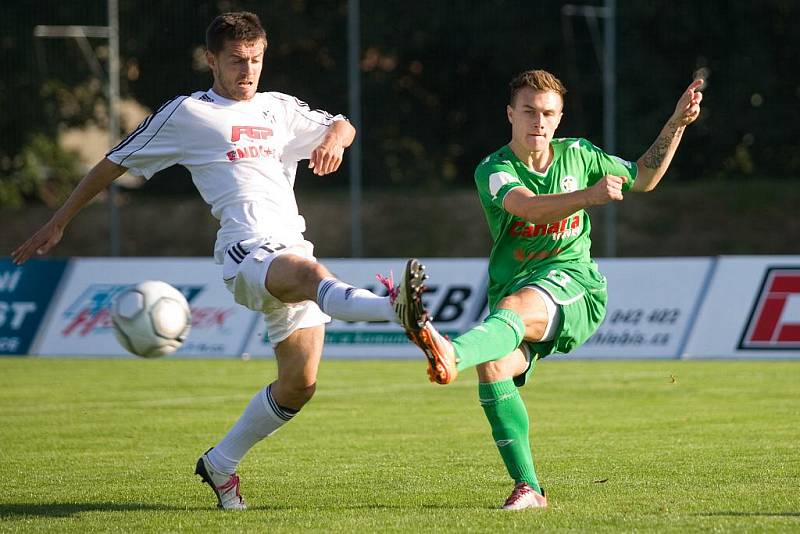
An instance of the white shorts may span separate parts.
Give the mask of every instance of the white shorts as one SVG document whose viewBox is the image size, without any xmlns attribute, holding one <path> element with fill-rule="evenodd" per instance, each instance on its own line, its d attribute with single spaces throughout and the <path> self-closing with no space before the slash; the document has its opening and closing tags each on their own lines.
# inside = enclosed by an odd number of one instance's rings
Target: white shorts
<svg viewBox="0 0 800 534">
<path fill-rule="evenodd" d="M 226 286 L 233 295 L 236 302 L 250 309 L 264 314 L 268 337 L 273 346 L 284 340 L 297 329 L 313 327 L 330 322 L 331 318 L 322 312 L 314 301 L 287 304 L 280 301 L 266 290 L 266 280 L 267 272 L 272 261 L 281 254 L 290 253 L 312 260 L 316 260 L 313 255 L 313 244 L 305 240 L 288 246 L 280 243 L 271 243 L 265 240 L 249 240 L 228 245 L 223 265 L 223 278 Z"/>
</svg>

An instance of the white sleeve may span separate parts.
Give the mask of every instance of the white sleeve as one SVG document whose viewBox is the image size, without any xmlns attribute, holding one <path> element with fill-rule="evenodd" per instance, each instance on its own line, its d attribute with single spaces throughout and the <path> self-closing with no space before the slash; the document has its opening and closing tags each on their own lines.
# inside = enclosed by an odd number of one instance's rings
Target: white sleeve
<svg viewBox="0 0 800 534">
<path fill-rule="evenodd" d="M 166 102 L 155 112 L 144 120 L 126 137 L 106 155 L 109 160 L 128 169 L 133 174 L 143 176 L 148 179 L 161 170 L 180 162 L 183 156 L 183 152 L 179 130 L 176 126 L 174 117 L 183 102 L 187 97 L 181 96 Z"/>
<path fill-rule="evenodd" d="M 307 103 L 288 95 L 279 95 L 286 109 L 287 126 L 290 133 L 290 139 L 284 152 L 285 156 L 296 161 L 310 158 L 312 152 L 321 142 L 331 125 L 338 120 L 348 120 L 342 115 L 334 116 L 323 110 L 311 110 Z"/>
</svg>

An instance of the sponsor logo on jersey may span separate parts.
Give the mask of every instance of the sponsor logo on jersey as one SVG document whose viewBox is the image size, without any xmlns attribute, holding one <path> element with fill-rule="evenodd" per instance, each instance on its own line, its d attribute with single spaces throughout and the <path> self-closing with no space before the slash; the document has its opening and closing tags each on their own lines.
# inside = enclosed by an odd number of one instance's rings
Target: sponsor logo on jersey
<svg viewBox="0 0 800 534">
<path fill-rule="evenodd" d="M 260 126 L 232 126 L 231 139 L 232 142 L 237 142 L 243 137 L 256 140 L 269 138 L 273 135 L 273 131 L 271 128 Z"/>
<path fill-rule="evenodd" d="M 739 344 L 739 349 L 773 349 L 778 350 L 785 349 L 800 350 L 800 267 L 776 267 L 767 269 L 759 293 L 756 298 Z"/>
<path fill-rule="evenodd" d="M 198 100 L 206 102 L 215 102 L 215 100 L 207 93 L 205 93 L 198 97 Z"/>
<path fill-rule="evenodd" d="M 249 145 L 235 148 L 226 152 L 226 158 L 231 162 L 243 159 L 252 158 L 277 158 L 275 149 L 269 146 L 262 144 L 251 144 Z M 267 139 L 273 136 L 273 131 L 270 127 L 256 126 L 232 126 L 231 133 L 231 141 L 235 143 L 246 138 L 250 140 L 262 140 Z"/>
<path fill-rule="evenodd" d="M 277 157 L 274 149 L 264 145 L 250 145 L 248 146 L 234 149 L 226 152 L 226 157 L 230 162 L 248 158 L 262 158 Z"/>
<path fill-rule="evenodd" d="M 582 219 L 580 215 L 576 214 L 557 222 L 546 224 L 535 224 L 520 220 L 514 221 L 511 225 L 508 232 L 512 237 L 530 238 L 534 237 L 549 236 L 554 240 L 563 239 L 580 235 Z"/>
<path fill-rule="evenodd" d="M 575 177 L 570 175 L 566 175 L 561 178 L 560 182 L 561 190 L 566 193 L 569 192 L 573 192 L 577 190 L 577 181 Z"/>
<path fill-rule="evenodd" d="M 94 334 L 103 334 L 111 332 L 112 324 L 110 310 L 115 297 L 133 284 L 90 284 L 63 313 L 62 318 L 66 324 L 60 333 L 65 337 L 73 335 L 83 337 Z M 192 301 L 206 288 L 202 285 L 174 285 L 182 293 L 190 304 L 192 315 L 192 327 L 202 329 L 225 327 L 226 319 L 235 312 L 234 308 L 199 307 L 191 306 Z"/>
</svg>

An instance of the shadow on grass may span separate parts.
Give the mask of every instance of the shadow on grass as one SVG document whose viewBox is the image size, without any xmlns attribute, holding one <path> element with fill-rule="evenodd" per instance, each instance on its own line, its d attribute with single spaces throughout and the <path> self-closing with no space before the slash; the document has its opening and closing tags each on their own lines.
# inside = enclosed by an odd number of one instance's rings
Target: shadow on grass
<svg viewBox="0 0 800 534">
<path fill-rule="evenodd" d="M 79 513 L 90 512 L 173 511 L 204 511 L 215 512 L 219 510 L 215 507 L 208 506 L 196 507 L 184 507 L 143 503 L 26 503 L 0 504 L 0 519 L 7 519 L 25 517 L 38 517 L 67 518 Z M 474 509 L 474 506 L 466 505 L 462 506 L 425 504 L 416 506 L 369 503 L 344 506 L 337 506 L 325 507 L 330 510 L 411 510 L 418 508 L 429 510 L 452 510 L 456 508 Z M 275 504 L 248 506 L 249 511 L 280 511 L 307 510 L 307 507 Z M 706 514 L 710 515 L 726 515 L 724 514 Z M 492 507 L 486 509 L 491 510 L 496 509 Z"/>
<path fill-rule="evenodd" d="M 0 504 L 0 518 L 6 518 L 30 516 L 47 517 L 67 517 L 84 512 L 118 512 L 141 511 L 183 511 L 190 508 L 144 503 L 122 503 L 102 502 L 100 503 L 28 503 Z"/>
<path fill-rule="evenodd" d="M 718 512 L 712 512 L 696 514 L 700 516 L 715 517 L 794 517 L 800 517 L 800 512 L 755 512 L 733 511 L 722 511 Z"/>
<path fill-rule="evenodd" d="M 443 504 L 398 504 L 376 503 L 363 503 L 359 504 L 348 504 L 323 506 L 315 505 L 313 509 L 323 511 L 368 510 L 372 511 L 383 510 L 405 510 L 411 512 L 421 510 L 479 510 L 484 509 L 490 511 L 499 509 L 498 507 L 488 506 L 484 508 L 475 506 L 474 504 L 465 503 L 460 505 L 455 505 L 451 503 Z M 297 505 L 273 504 L 252 505 L 248 504 L 247 511 L 299 511 L 308 510 L 309 506 Z"/>
</svg>

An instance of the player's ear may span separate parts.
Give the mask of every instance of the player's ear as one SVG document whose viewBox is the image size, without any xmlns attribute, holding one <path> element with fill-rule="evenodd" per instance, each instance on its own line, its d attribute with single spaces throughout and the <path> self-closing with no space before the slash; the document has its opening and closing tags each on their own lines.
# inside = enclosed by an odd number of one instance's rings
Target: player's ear
<svg viewBox="0 0 800 534">
<path fill-rule="evenodd" d="M 212 54 L 209 50 L 205 50 L 205 58 L 208 65 L 211 70 L 213 71 L 215 67 L 215 64 L 216 58 L 213 53 Z"/>
<path fill-rule="evenodd" d="M 507 116 L 509 123 L 513 124 L 512 115 L 513 117 L 513 109 L 511 105 L 507 105 L 507 110 L 506 108 L 507 114 Z"/>
</svg>

